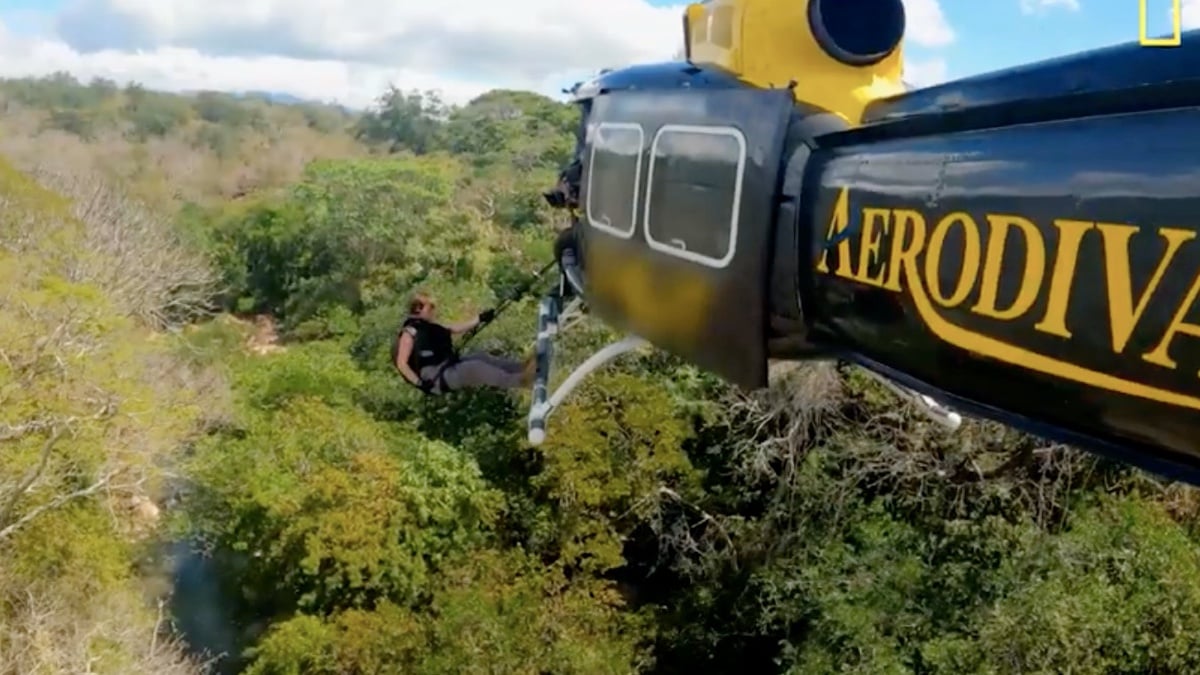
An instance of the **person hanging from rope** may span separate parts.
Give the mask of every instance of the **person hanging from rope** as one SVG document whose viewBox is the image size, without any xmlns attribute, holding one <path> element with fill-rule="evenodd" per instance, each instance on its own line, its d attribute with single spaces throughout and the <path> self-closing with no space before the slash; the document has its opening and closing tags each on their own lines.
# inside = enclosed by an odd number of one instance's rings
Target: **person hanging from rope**
<svg viewBox="0 0 1200 675">
<path fill-rule="evenodd" d="M 495 317 L 495 310 L 485 310 L 473 320 L 451 324 L 441 324 L 436 319 L 436 304 L 429 294 L 418 291 L 410 301 L 406 317 L 393 345 L 392 356 L 393 365 L 408 382 L 427 394 L 438 394 L 469 388 L 489 387 L 511 389 L 529 386 L 535 374 L 536 360 L 532 355 L 523 362 L 494 356 L 483 352 L 476 352 L 460 357 L 453 343 L 453 336 L 469 332 L 490 321 Z"/>
</svg>

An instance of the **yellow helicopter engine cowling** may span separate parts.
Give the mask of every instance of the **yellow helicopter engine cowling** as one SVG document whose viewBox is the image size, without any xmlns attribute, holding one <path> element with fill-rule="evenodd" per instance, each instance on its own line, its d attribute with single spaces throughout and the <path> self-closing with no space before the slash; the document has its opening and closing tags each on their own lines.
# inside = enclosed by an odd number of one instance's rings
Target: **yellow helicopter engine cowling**
<svg viewBox="0 0 1200 675">
<path fill-rule="evenodd" d="M 736 74 L 748 84 L 765 88 L 791 86 L 795 100 L 835 113 L 849 123 L 859 124 L 866 106 L 875 99 L 904 92 L 902 40 L 907 22 L 902 0 L 813 0 L 806 2 L 771 0 L 713 0 L 689 5 L 683 17 L 687 60 L 698 65 L 712 65 Z"/>
</svg>

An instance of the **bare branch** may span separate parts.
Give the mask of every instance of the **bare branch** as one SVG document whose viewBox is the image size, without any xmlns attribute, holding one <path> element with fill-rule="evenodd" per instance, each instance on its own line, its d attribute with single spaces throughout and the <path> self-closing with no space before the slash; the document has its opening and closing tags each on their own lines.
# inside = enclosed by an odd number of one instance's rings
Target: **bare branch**
<svg viewBox="0 0 1200 675">
<path fill-rule="evenodd" d="M 210 300 L 218 289 L 219 276 L 205 257 L 192 250 L 179 239 L 171 223 L 93 175 L 82 175 L 37 168 L 32 173 L 42 184 L 72 199 L 72 214 L 83 227 L 84 242 L 78 253 L 67 262 L 66 276 L 73 281 L 92 283 L 100 288 L 126 312 L 158 328 L 176 325 L 211 313 Z"/>
<path fill-rule="evenodd" d="M 93 495 L 109 487 L 112 478 L 119 473 L 119 470 L 113 470 L 104 474 L 89 486 L 85 488 L 61 495 L 46 503 L 32 509 L 16 521 L 0 530 L 0 542 L 8 538 L 37 518 L 45 513 L 61 507 L 66 503 Z"/>
<path fill-rule="evenodd" d="M 685 507 L 697 513 L 700 517 L 702 522 L 713 526 L 719 534 L 728 547 L 730 552 L 736 551 L 733 539 L 719 520 L 701 508 L 685 500 L 676 491 L 661 485 L 657 490 L 657 494 Z M 694 540 L 687 542 L 686 547 L 696 551 L 701 549 Z M 736 552 L 730 557 L 735 570 L 738 569 Z"/>
<path fill-rule="evenodd" d="M 44 473 L 53 449 L 64 431 L 61 427 L 56 427 L 43 446 L 36 465 L 29 470 L 24 477 L 12 490 L 0 511 L 0 524 L 9 522 L 16 505 L 23 496 L 28 493 L 34 484 Z"/>
<path fill-rule="evenodd" d="M 14 425 L 4 423 L 0 423 L 0 442 L 5 442 L 18 440 L 28 435 L 42 432 L 50 429 L 55 426 L 56 422 L 54 420 L 45 418 L 37 418 L 26 422 Z"/>
</svg>

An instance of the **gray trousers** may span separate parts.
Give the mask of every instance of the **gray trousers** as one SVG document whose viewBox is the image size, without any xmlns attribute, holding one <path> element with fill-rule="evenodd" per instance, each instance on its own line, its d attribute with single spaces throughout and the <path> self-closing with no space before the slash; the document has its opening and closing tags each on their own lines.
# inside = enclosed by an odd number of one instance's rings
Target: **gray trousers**
<svg viewBox="0 0 1200 675">
<path fill-rule="evenodd" d="M 516 361 L 494 356 L 486 353 L 476 352 L 464 356 L 455 364 L 446 368 L 443 373 L 445 383 L 451 391 L 467 388 L 490 387 L 509 389 L 523 387 L 522 378 L 523 363 Z M 437 374 L 441 366 L 427 366 L 421 370 L 420 375 L 423 380 L 436 381 Z M 442 392 L 441 382 L 437 382 L 435 391 Z"/>
</svg>

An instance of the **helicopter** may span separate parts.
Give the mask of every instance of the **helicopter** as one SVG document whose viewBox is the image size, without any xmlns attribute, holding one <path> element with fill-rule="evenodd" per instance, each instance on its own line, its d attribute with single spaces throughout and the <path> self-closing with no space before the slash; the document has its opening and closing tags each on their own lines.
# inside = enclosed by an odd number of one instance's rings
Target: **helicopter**
<svg viewBox="0 0 1200 675">
<path fill-rule="evenodd" d="M 572 211 L 572 246 L 560 248 L 559 288 L 542 299 L 538 318 L 537 371 L 527 428 L 531 445 L 543 442 L 547 417 L 585 378 L 608 362 L 644 345 L 659 347 L 747 391 L 766 387 L 772 361 L 837 360 L 859 365 L 952 430 L 967 416 L 990 419 L 1176 480 L 1200 484 L 1200 87 L 1200 35 L 1185 32 L 1174 49 L 1149 48 L 1131 42 L 915 89 L 902 80 L 906 14 L 901 0 L 710 0 L 686 6 L 683 59 L 609 70 L 571 90 L 582 113 L 575 163 L 550 201 Z M 587 358 L 553 393 L 548 388 L 554 338 L 563 321 L 583 310 L 629 335 Z"/>
</svg>

